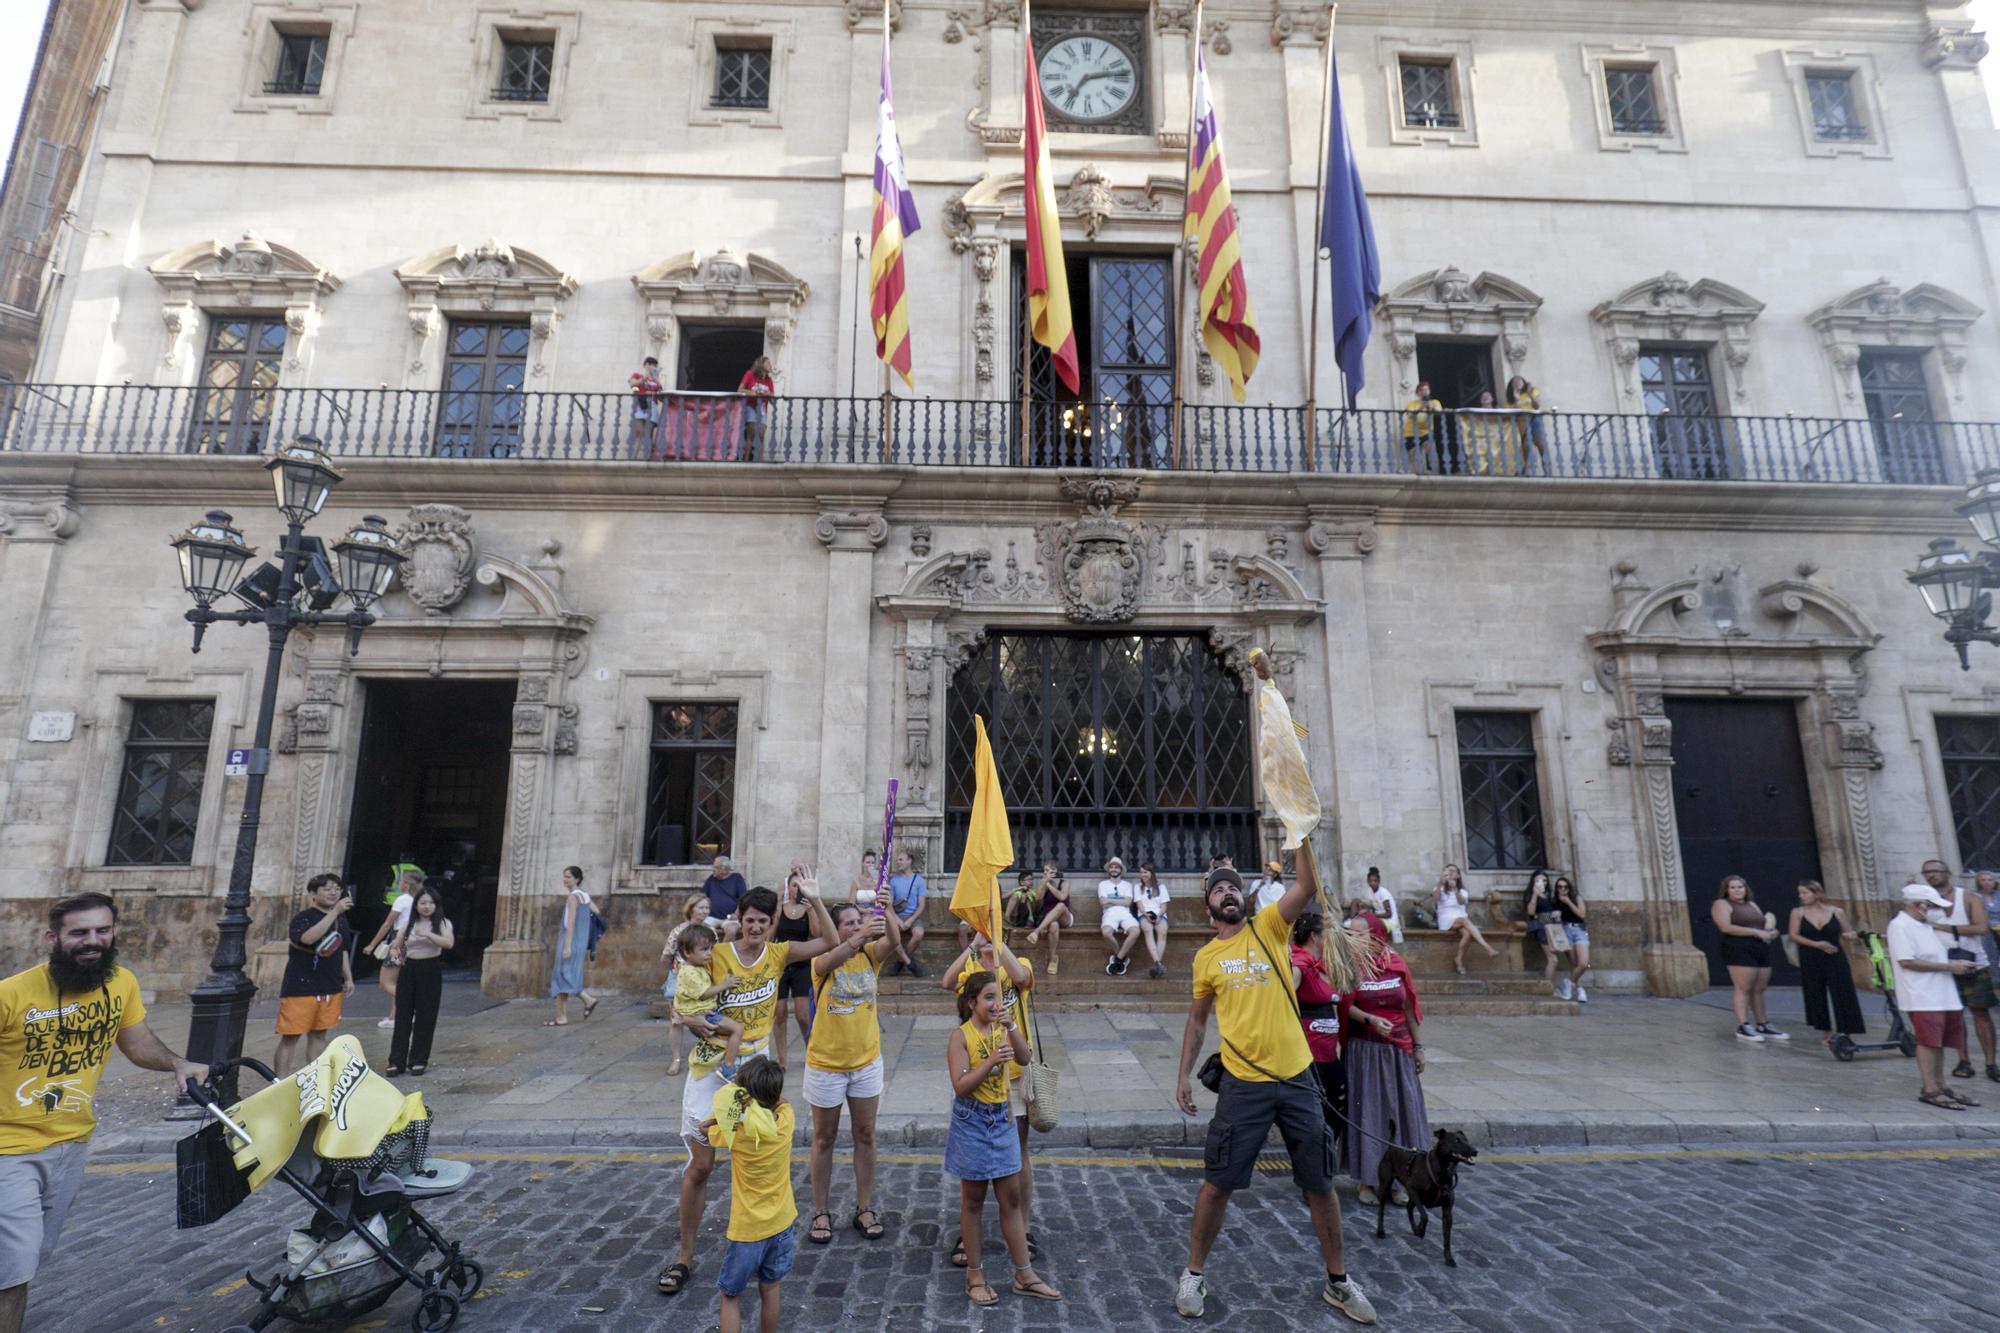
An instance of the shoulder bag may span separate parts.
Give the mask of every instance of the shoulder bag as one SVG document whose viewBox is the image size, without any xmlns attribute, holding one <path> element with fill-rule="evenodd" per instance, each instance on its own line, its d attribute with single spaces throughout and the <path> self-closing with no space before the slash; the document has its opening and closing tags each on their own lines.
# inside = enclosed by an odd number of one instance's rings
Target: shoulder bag
<svg viewBox="0 0 2000 1333">
<path fill-rule="evenodd" d="M 1046 1061 L 1033 1009 L 1030 1004 L 1029 1015 L 1031 1048 L 1031 1058 L 1022 1075 L 1027 1084 L 1026 1091 L 1030 1127 L 1037 1132 L 1046 1133 L 1053 1131 L 1059 1123 L 1059 1099 L 1058 1070 Z M 1023 1004 L 1031 1003 L 1024 999 Z"/>
</svg>

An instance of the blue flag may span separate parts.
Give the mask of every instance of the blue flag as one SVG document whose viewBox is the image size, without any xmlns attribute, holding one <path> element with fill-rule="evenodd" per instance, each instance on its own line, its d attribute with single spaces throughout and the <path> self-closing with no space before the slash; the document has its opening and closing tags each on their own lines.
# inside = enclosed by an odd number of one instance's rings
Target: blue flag
<svg viewBox="0 0 2000 1333">
<path fill-rule="evenodd" d="M 1371 331 L 1371 313 L 1380 300 L 1380 262 L 1369 208 L 1345 121 L 1337 69 L 1330 50 L 1330 121 L 1319 246 L 1330 253 L 1331 311 L 1337 361 L 1345 377 L 1348 407 L 1352 409 L 1365 380 L 1365 354 Z"/>
</svg>

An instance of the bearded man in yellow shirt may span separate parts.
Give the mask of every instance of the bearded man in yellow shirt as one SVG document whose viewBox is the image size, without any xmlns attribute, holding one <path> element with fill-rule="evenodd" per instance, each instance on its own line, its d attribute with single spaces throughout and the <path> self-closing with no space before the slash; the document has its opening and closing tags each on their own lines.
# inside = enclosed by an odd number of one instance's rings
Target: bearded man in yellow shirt
<svg viewBox="0 0 2000 1333">
<path fill-rule="evenodd" d="M 1290 976 L 1291 927 L 1319 891 L 1311 856 L 1301 856 L 1295 883 L 1275 902 L 1250 915 L 1241 875 L 1227 866 L 1209 872 L 1204 897 L 1216 936 L 1197 953 L 1193 966 L 1193 1001 L 1187 1022 L 1177 1087 L 1179 1109 L 1191 1116 L 1198 1112 L 1189 1081 L 1213 1010 L 1222 1040 L 1222 1075 L 1204 1154 L 1205 1178 L 1194 1207 L 1188 1263 L 1177 1284 L 1176 1309 L 1187 1318 L 1202 1315 L 1207 1295 L 1204 1262 L 1221 1228 L 1230 1194 L 1251 1184 L 1257 1158 L 1272 1126 L 1277 1125 L 1292 1161 L 1294 1181 L 1306 1196 L 1327 1271 L 1321 1299 L 1358 1323 L 1373 1324 L 1377 1316 L 1367 1297 L 1345 1272 L 1340 1207 L 1334 1192 L 1335 1141 L 1324 1116 Z"/>
</svg>

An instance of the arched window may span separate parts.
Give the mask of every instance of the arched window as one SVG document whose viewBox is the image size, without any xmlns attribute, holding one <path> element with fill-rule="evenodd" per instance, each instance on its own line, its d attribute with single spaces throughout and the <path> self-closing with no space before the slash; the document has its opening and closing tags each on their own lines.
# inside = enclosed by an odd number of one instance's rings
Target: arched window
<svg viewBox="0 0 2000 1333">
<path fill-rule="evenodd" d="M 1132 867 L 1151 860 L 1163 873 L 1205 869 L 1210 855 L 1227 852 L 1243 867 L 1255 866 L 1258 848 L 1247 695 L 1209 650 L 1203 635 L 1170 633 L 1105 635 L 1055 634 L 992 634 L 953 678 L 949 702 L 951 746 L 946 782 L 947 864 L 954 867 L 961 855 L 973 797 L 974 713 L 985 716 L 1010 817 L 1018 866 L 1037 866 L 1048 858 L 1069 869 L 1096 868 L 1114 853 Z"/>
</svg>

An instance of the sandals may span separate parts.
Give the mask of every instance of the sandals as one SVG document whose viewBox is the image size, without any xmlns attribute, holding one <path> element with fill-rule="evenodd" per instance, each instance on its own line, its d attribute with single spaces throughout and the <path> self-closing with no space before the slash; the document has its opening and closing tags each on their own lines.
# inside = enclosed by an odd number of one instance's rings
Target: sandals
<svg viewBox="0 0 2000 1333">
<path fill-rule="evenodd" d="M 1947 1090 L 1945 1094 L 1964 1107 L 1978 1107 L 1982 1103 L 1954 1091 Z"/>
<path fill-rule="evenodd" d="M 1023 1273 L 1033 1273 L 1032 1266 L 1016 1268 L 1012 1287 L 1016 1295 L 1047 1301 L 1060 1301 L 1062 1297 L 1060 1292 L 1038 1276 L 1031 1282 L 1024 1284 L 1019 1276 Z"/>
<path fill-rule="evenodd" d="M 812 1215 L 809 1226 L 807 1239 L 814 1244 L 825 1245 L 831 1242 L 833 1235 L 831 1213 L 822 1211 Z"/>
<path fill-rule="evenodd" d="M 972 1304 L 979 1307 L 989 1307 L 998 1303 L 999 1297 L 997 1292 L 983 1277 L 978 1270 L 972 1270 L 968 1273 L 967 1294 Z"/>
<path fill-rule="evenodd" d="M 411 1065 L 407 1072 L 412 1077 L 422 1076 L 427 1070 L 427 1065 Z"/>
<path fill-rule="evenodd" d="M 1974 1077 L 1974 1070 L 1970 1060 L 1962 1060 L 1950 1071 L 1953 1078 L 1970 1079 Z"/>
<path fill-rule="evenodd" d="M 950 1263 L 956 1268 L 966 1268 L 968 1264 L 968 1259 L 962 1237 L 955 1246 L 950 1256 Z"/>
<path fill-rule="evenodd" d="M 406 1071 L 400 1068 L 394 1067 L 385 1067 L 379 1072 L 385 1077 L 393 1078 L 403 1076 Z"/>
<path fill-rule="evenodd" d="M 588 1021 L 595 1009 L 601 1002 L 601 998 L 591 1000 L 584 1005 L 583 1012 L 583 1019 Z"/>
<path fill-rule="evenodd" d="M 850 1225 L 868 1240 L 873 1241 L 881 1239 L 884 1234 L 884 1229 L 876 1209 L 870 1208 L 856 1210 Z M 871 1220 L 864 1225 L 862 1218 L 865 1213 Z"/>
<path fill-rule="evenodd" d="M 692 1276 L 693 1266 L 687 1263 L 676 1262 L 663 1270 L 659 1276 L 657 1284 L 660 1292 L 666 1295 L 674 1295 L 684 1289 Z"/>
<path fill-rule="evenodd" d="M 541 1026 L 548 1027 L 553 1027 L 568 1026 L 567 1020 L 547 1020 Z"/>
<path fill-rule="evenodd" d="M 1947 1092 L 1940 1092 L 1920 1094 L 1918 1101 L 1942 1109 L 1958 1111 L 1966 1109 L 1966 1105 Z"/>
</svg>

